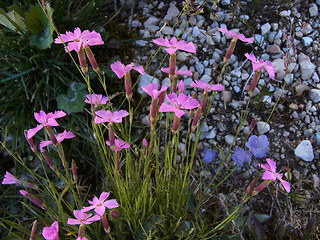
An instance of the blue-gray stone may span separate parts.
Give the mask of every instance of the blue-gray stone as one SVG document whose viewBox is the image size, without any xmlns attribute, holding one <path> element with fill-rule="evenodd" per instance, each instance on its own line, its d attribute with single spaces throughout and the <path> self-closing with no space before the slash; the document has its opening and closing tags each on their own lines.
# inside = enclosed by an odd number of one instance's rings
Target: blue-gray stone
<svg viewBox="0 0 320 240">
<path fill-rule="evenodd" d="M 297 157 L 303 160 L 304 161 L 310 162 L 311 161 L 314 159 L 313 148 L 310 141 L 308 140 L 304 140 L 297 146 L 294 152 L 296 157 Z"/>
</svg>

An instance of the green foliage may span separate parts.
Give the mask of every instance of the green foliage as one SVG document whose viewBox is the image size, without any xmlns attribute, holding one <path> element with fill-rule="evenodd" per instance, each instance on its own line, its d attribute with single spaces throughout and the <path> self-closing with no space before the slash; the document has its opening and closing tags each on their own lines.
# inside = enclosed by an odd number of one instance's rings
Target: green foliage
<svg viewBox="0 0 320 240">
<path fill-rule="evenodd" d="M 46 14 L 44 11 L 41 6 L 37 5 L 38 6 L 32 6 L 28 12 L 26 14 L 26 25 L 27 29 L 31 32 L 30 38 L 29 36 L 30 42 L 30 46 L 35 46 L 39 48 L 39 49 L 43 49 L 50 48 L 51 44 L 53 41 L 52 35 L 53 33 L 53 27 L 51 23 L 53 11 L 53 10 L 48 3 L 46 6 Z"/>
<path fill-rule="evenodd" d="M 56 99 L 58 108 L 68 113 L 82 112 L 84 108 L 85 104 L 84 100 L 85 100 L 87 94 L 86 85 L 81 83 L 73 82 L 72 82 L 69 87 L 67 94 L 62 94 L 58 95 Z"/>
</svg>

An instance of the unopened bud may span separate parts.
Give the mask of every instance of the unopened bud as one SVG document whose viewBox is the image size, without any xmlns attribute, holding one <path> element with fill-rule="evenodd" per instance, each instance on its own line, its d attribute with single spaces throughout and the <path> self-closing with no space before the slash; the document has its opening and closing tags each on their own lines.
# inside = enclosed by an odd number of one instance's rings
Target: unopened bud
<svg viewBox="0 0 320 240">
<path fill-rule="evenodd" d="M 31 232 L 30 236 L 30 240 L 34 240 L 36 236 L 37 228 L 37 221 L 36 219 L 33 223 Z"/>
<path fill-rule="evenodd" d="M 74 160 L 73 159 L 71 164 L 73 179 L 74 183 L 76 183 L 78 180 L 77 172 L 77 168 L 76 164 Z"/>
<path fill-rule="evenodd" d="M 86 75 L 88 71 L 88 67 L 86 59 L 85 54 L 83 47 L 82 46 L 77 54 L 78 54 L 78 57 L 80 65 L 82 72 Z"/>
<path fill-rule="evenodd" d="M 85 47 L 85 51 L 88 58 L 93 69 L 98 75 L 100 74 L 100 70 L 95 58 L 94 55 L 91 50 L 89 46 L 88 45 Z"/>
<path fill-rule="evenodd" d="M 20 194 L 24 196 L 34 203 L 35 204 L 44 210 L 47 210 L 47 208 L 42 202 L 42 201 L 38 199 L 38 198 L 31 194 L 26 191 L 22 190 L 20 190 Z"/>
<path fill-rule="evenodd" d="M 125 85 L 126 97 L 128 100 L 129 101 L 131 100 L 132 96 L 132 83 L 130 73 L 126 73 L 125 76 Z"/>
<path fill-rule="evenodd" d="M 24 133 L 26 139 L 31 149 L 34 153 L 37 153 L 37 148 L 33 140 L 33 138 L 28 139 L 27 136 L 27 130 L 25 130 Z"/>
</svg>

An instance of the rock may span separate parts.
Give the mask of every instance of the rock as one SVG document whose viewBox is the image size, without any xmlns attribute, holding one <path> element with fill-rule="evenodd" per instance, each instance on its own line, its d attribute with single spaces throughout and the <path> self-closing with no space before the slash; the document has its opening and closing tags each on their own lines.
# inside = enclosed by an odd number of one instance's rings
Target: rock
<svg viewBox="0 0 320 240">
<path fill-rule="evenodd" d="M 208 139 L 214 139 L 216 136 L 216 130 L 214 129 L 212 129 L 206 137 Z"/>
<path fill-rule="evenodd" d="M 171 3 L 166 15 L 164 18 L 165 21 L 170 21 L 176 18 L 180 13 L 179 9 L 173 4 Z"/>
<path fill-rule="evenodd" d="M 230 0 L 222 0 L 221 3 L 224 7 L 225 6 L 230 5 Z"/>
<path fill-rule="evenodd" d="M 138 92 L 143 95 L 146 94 L 141 88 L 143 86 L 145 86 L 151 83 L 155 83 L 159 84 L 159 80 L 156 78 L 152 76 L 147 74 L 146 72 L 145 74 L 141 76 L 138 86 Z"/>
<path fill-rule="evenodd" d="M 166 35 L 172 34 L 173 33 L 173 29 L 170 27 L 167 26 L 163 27 L 161 32 Z"/>
<path fill-rule="evenodd" d="M 258 44 L 259 45 L 261 46 L 264 42 L 264 37 L 262 35 L 256 34 L 254 35 L 254 39 Z"/>
<path fill-rule="evenodd" d="M 149 125 L 149 115 L 147 115 L 143 117 L 141 121 L 143 123 L 141 124 L 148 125 Z"/>
<path fill-rule="evenodd" d="M 301 29 L 301 31 L 303 35 L 307 35 L 311 33 L 313 30 L 310 24 L 304 24 Z"/>
<path fill-rule="evenodd" d="M 309 90 L 309 87 L 307 85 L 303 84 L 298 84 L 300 85 L 295 86 L 295 90 L 297 94 L 298 95 L 302 95 L 303 93 L 304 92 Z"/>
<path fill-rule="evenodd" d="M 183 52 L 184 51 L 179 51 L 177 54 L 177 60 L 181 62 L 185 62 L 190 58 L 188 57 L 192 54 L 191 53 Z"/>
<path fill-rule="evenodd" d="M 268 32 L 270 31 L 271 27 L 272 26 L 268 23 L 267 23 L 261 26 L 261 34 L 264 35 Z"/>
<path fill-rule="evenodd" d="M 241 71 L 239 70 L 234 70 L 230 72 L 231 76 L 238 78 L 242 77 L 241 76 Z"/>
<path fill-rule="evenodd" d="M 259 134 L 263 134 L 269 131 L 270 131 L 270 125 L 268 123 L 261 121 L 259 121 L 256 123 Z"/>
<path fill-rule="evenodd" d="M 312 180 L 314 187 L 314 189 L 318 189 L 319 187 L 320 180 L 318 176 L 315 174 L 312 175 Z"/>
<path fill-rule="evenodd" d="M 309 58 L 309 57 L 302 53 L 300 53 L 298 57 L 301 73 L 301 77 L 303 80 L 307 80 L 311 78 L 313 73 L 315 70 L 316 66 L 313 64 L 311 62 Z"/>
<path fill-rule="evenodd" d="M 148 42 L 144 40 L 138 40 L 134 42 L 136 43 L 135 44 L 140 47 L 145 47 Z"/>
<path fill-rule="evenodd" d="M 309 96 L 313 103 L 317 103 L 320 102 L 320 90 L 316 89 L 312 89 L 311 91 L 310 89 Z"/>
<path fill-rule="evenodd" d="M 285 10 L 283 11 L 282 11 L 278 14 L 282 17 L 289 17 L 291 13 L 291 11 L 289 10 Z"/>
<path fill-rule="evenodd" d="M 205 68 L 201 62 L 196 62 L 195 66 L 196 70 L 199 74 L 200 75 L 202 75 L 204 71 Z"/>
<path fill-rule="evenodd" d="M 148 31 L 153 33 L 157 31 L 158 29 L 159 31 L 159 26 L 157 25 L 159 21 L 159 19 L 153 16 L 150 16 L 146 22 L 144 24 L 145 29 L 148 30 Z"/>
<path fill-rule="evenodd" d="M 185 149 L 185 144 L 180 142 L 179 141 L 178 145 L 177 149 L 178 147 L 178 152 L 183 153 Z"/>
<path fill-rule="evenodd" d="M 296 157 L 297 157 L 303 160 L 304 161 L 310 162 L 311 161 L 314 159 L 313 148 L 310 141 L 308 140 L 304 140 L 297 146 L 294 152 Z"/>
<path fill-rule="evenodd" d="M 230 146 L 231 145 L 235 138 L 233 135 L 226 135 L 225 138 L 226 144 L 227 142 Z"/>
<path fill-rule="evenodd" d="M 306 46 L 310 46 L 312 44 L 313 40 L 311 37 L 304 37 L 303 36 L 302 41 L 305 47 Z"/>
<path fill-rule="evenodd" d="M 310 4 L 311 6 L 309 9 L 309 11 L 310 17 L 314 17 L 318 15 L 318 8 L 316 4 Z"/>
<path fill-rule="evenodd" d="M 280 53 L 281 51 L 280 47 L 277 45 L 275 44 L 271 46 L 269 50 L 269 53 L 276 54 Z"/>
</svg>

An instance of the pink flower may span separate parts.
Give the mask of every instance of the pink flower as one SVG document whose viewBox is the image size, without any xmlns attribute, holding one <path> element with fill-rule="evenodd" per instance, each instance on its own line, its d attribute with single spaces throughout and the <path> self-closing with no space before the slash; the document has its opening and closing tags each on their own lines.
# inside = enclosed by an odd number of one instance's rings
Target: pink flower
<svg viewBox="0 0 320 240">
<path fill-rule="evenodd" d="M 152 99 L 157 99 L 161 93 L 166 91 L 167 90 L 167 86 L 166 85 L 162 85 L 161 89 L 159 91 L 158 88 L 158 84 L 154 83 L 151 83 L 146 86 L 143 86 L 141 87 L 143 91 L 145 91 L 148 95 L 152 97 Z"/>
<path fill-rule="evenodd" d="M 47 114 L 42 110 L 41 109 L 39 113 L 34 113 L 34 116 L 35 118 L 40 124 L 36 127 L 27 131 L 27 139 L 29 139 L 33 137 L 36 133 L 44 127 L 49 126 L 59 126 L 55 119 L 60 118 L 66 116 L 66 113 L 62 111 L 55 111 L 55 113 L 49 113 Z"/>
<path fill-rule="evenodd" d="M 80 210 L 74 210 L 73 212 L 76 219 L 74 219 L 68 218 L 67 224 L 72 225 L 78 225 L 83 224 L 88 225 L 95 221 L 99 221 L 100 220 L 100 216 L 98 215 L 96 215 L 92 217 L 91 218 L 92 214 L 87 214 L 83 212 Z"/>
<path fill-rule="evenodd" d="M 5 185 L 6 184 L 18 184 L 18 185 L 22 182 L 15 177 L 15 176 L 8 172 L 6 172 L 5 176 L 4 174 L 4 179 L 3 179 L 1 184 Z"/>
<path fill-rule="evenodd" d="M 108 110 L 100 110 L 95 112 L 95 114 L 98 116 L 95 116 L 94 123 L 97 124 L 107 122 L 121 123 L 122 122 L 122 118 L 128 116 L 129 114 L 127 111 L 123 110 L 112 112 Z"/>
<path fill-rule="evenodd" d="M 85 237 L 79 237 L 75 240 L 89 240 Z"/>
<path fill-rule="evenodd" d="M 59 240 L 58 232 L 59 230 L 58 222 L 56 220 L 55 223 L 54 221 L 50 227 L 44 227 L 42 232 L 42 236 L 47 240 Z"/>
<path fill-rule="evenodd" d="M 207 83 L 200 80 L 193 80 L 195 81 L 190 84 L 191 87 L 199 88 L 205 90 L 207 92 L 211 91 L 209 90 L 218 91 L 224 91 L 224 86 L 222 84 L 218 84 L 212 85 Z"/>
<path fill-rule="evenodd" d="M 129 144 L 122 140 L 116 139 L 115 140 L 115 148 L 114 150 L 118 152 L 125 148 L 129 148 L 130 146 Z M 111 147 L 113 146 L 110 146 L 110 142 L 108 141 L 106 141 L 106 144 Z"/>
<path fill-rule="evenodd" d="M 67 47 L 70 51 L 74 50 L 79 53 L 81 47 L 85 48 L 86 46 L 97 45 L 101 45 L 105 43 L 102 40 L 101 35 L 95 31 L 90 32 L 89 30 L 84 30 L 86 31 L 81 32 L 80 28 L 76 27 L 73 33 L 68 31 L 67 30 L 66 34 L 61 34 L 59 38 L 58 36 L 55 40 L 55 43 L 58 44 L 62 43 L 61 38 L 64 42 L 68 42 Z M 66 51 L 67 53 L 67 48 Z"/>
<path fill-rule="evenodd" d="M 116 61 L 110 66 L 112 70 L 118 77 L 120 79 L 127 73 L 128 73 L 133 69 L 137 71 L 142 75 L 144 74 L 144 69 L 142 65 L 135 67 L 134 68 L 134 63 L 130 63 L 129 65 L 125 65 L 120 62 L 121 61 Z"/>
<path fill-rule="evenodd" d="M 89 203 L 92 205 L 88 207 L 83 207 L 82 210 L 83 212 L 87 212 L 93 209 L 97 214 L 101 216 L 104 214 L 105 210 L 105 208 L 111 209 L 119 207 L 118 203 L 117 203 L 116 199 L 111 199 L 106 201 L 110 193 L 108 192 L 102 192 L 99 198 L 99 200 L 95 195 L 92 201 L 89 200 Z"/>
<path fill-rule="evenodd" d="M 231 36 L 232 37 L 240 40 L 244 42 L 251 43 L 253 43 L 253 38 L 247 38 L 242 34 L 238 34 L 234 32 L 230 31 L 229 31 L 225 28 L 219 28 L 219 31 L 226 34 Z"/>
<path fill-rule="evenodd" d="M 103 96 L 102 94 L 90 94 L 86 95 L 87 99 L 85 99 L 85 103 L 96 105 L 106 104 L 106 103 L 108 100 L 108 98 Z"/>
<path fill-rule="evenodd" d="M 147 147 L 148 146 L 148 142 L 144 137 L 143 139 L 143 143 L 144 147 Z"/>
<path fill-rule="evenodd" d="M 188 52 L 195 53 L 196 51 L 194 44 L 192 42 L 188 43 L 187 43 L 183 40 L 177 41 L 177 40 L 174 36 L 170 41 L 166 38 L 161 38 L 155 39 L 154 38 L 153 43 L 157 44 L 161 46 L 167 47 L 165 50 L 171 55 L 175 53 L 178 50 L 182 50 Z"/>
<path fill-rule="evenodd" d="M 267 61 L 265 62 L 261 59 L 258 61 L 254 55 L 255 54 L 250 54 L 246 53 L 245 56 L 250 60 L 251 60 L 253 68 L 253 71 L 259 70 L 260 69 L 265 68 L 268 73 L 270 78 L 274 78 L 275 74 L 275 68 L 270 61 Z"/>
<path fill-rule="evenodd" d="M 64 132 L 60 133 L 55 136 L 57 140 L 58 143 L 60 143 L 65 139 L 70 139 L 75 137 L 75 135 L 70 131 L 64 130 Z M 52 141 L 41 141 L 40 144 L 40 151 L 43 152 L 43 148 L 48 145 L 53 144 Z"/>
<path fill-rule="evenodd" d="M 276 172 L 276 162 L 273 160 L 268 158 L 267 160 L 266 158 L 267 164 L 259 164 L 259 168 L 260 167 L 266 170 L 263 175 L 262 178 L 264 180 L 274 180 L 274 181 L 278 179 L 281 183 L 285 189 L 289 194 L 291 187 L 290 183 L 282 179 L 283 175 L 282 173 L 278 172 Z"/>
<path fill-rule="evenodd" d="M 189 70 L 188 69 L 184 70 L 179 69 L 179 70 L 176 71 L 175 74 L 180 75 L 192 76 L 192 72 Z M 161 72 L 162 71 L 165 73 L 169 74 L 169 67 L 167 68 L 161 68 Z"/>
<path fill-rule="evenodd" d="M 164 103 L 160 106 L 159 112 L 174 112 L 177 117 L 180 118 L 184 115 L 185 111 L 184 113 L 183 109 L 193 109 L 199 107 L 199 104 L 197 100 L 190 97 L 190 95 L 187 95 L 183 93 L 180 93 L 177 97 L 176 93 L 171 93 L 167 95 L 167 99 L 168 101 L 171 105 Z"/>
</svg>

